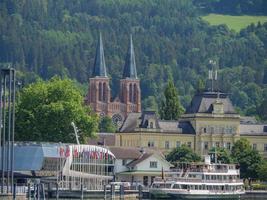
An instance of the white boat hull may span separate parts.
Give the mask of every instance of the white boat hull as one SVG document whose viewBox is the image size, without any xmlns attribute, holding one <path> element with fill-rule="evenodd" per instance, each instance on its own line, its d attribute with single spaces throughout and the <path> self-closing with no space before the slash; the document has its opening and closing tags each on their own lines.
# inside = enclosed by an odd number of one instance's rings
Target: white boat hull
<svg viewBox="0 0 267 200">
<path fill-rule="evenodd" d="M 151 194 L 151 198 L 161 198 L 180 199 L 240 199 L 240 196 L 245 193 L 244 191 L 226 192 L 211 192 L 206 190 L 198 191 L 179 190 L 175 189 L 160 189 L 154 188 L 149 190 L 150 194 Z"/>
</svg>

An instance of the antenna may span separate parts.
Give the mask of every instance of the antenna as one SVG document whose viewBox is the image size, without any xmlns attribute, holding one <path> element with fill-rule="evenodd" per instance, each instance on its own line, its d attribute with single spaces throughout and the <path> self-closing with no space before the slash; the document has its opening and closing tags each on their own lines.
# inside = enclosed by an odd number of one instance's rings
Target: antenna
<svg viewBox="0 0 267 200">
<path fill-rule="evenodd" d="M 216 65 L 216 61 L 212 60 L 209 60 L 209 64 L 213 67 L 211 68 L 213 69 L 209 70 L 209 76 L 208 78 L 211 82 L 211 92 L 215 91 L 214 90 L 214 81 L 217 81 L 218 76 L 217 74 L 217 70 L 214 70 L 214 69 Z"/>
<path fill-rule="evenodd" d="M 76 127 L 74 122 L 71 122 L 72 127 L 73 127 L 76 139 L 77 144 L 80 145 L 80 143 L 78 137 L 78 132 L 77 127 Z"/>
</svg>

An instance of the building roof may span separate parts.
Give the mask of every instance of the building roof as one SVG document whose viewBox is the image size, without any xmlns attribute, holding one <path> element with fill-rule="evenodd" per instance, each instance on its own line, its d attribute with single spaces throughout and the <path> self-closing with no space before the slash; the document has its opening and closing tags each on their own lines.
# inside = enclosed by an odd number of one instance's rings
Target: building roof
<svg viewBox="0 0 267 200">
<path fill-rule="evenodd" d="M 139 158 L 134 160 L 126 165 L 128 166 L 126 167 L 133 167 L 140 163 L 148 158 L 154 154 L 152 153 L 146 153 L 142 154 Z"/>
<path fill-rule="evenodd" d="M 158 118 L 155 111 L 143 111 L 141 117 L 141 121 L 139 125 L 140 128 L 148 128 L 149 126 L 148 121 L 152 119 L 154 122 L 155 120 L 155 128 L 157 129 L 161 128 L 159 126 Z"/>
<path fill-rule="evenodd" d="M 135 79 L 139 78 L 137 76 L 136 64 L 135 59 L 134 46 L 133 48 L 132 34 L 130 37 L 130 41 L 127 54 L 126 56 L 124 69 L 123 74 L 123 78 L 128 78 Z"/>
<path fill-rule="evenodd" d="M 97 133 L 97 137 L 95 138 L 91 138 L 88 140 L 88 144 L 91 145 L 98 145 L 111 146 L 115 146 L 115 134 L 113 133 Z"/>
<path fill-rule="evenodd" d="M 213 104 L 217 102 L 219 102 L 223 104 L 223 108 L 224 114 L 237 114 L 232 104 L 232 103 L 227 95 L 228 94 L 223 93 L 213 92 L 203 92 L 205 93 L 198 94 L 194 96 L 189 107 L 187 108 L 186 113 L 186 114 L 205 113 L 212 113 L 213 111 Z"/>
<path fill-rule="evenodd" d="M 131 132 L 135 130 L 139 125 L 139 118 L 140 118 L 142 114 L 140 113 L 129 113 L 129 115 L 128 115 L 123 123 L 122 127 L 120 128 L 120 132 Z"/>
<path fill-rule="evenodd" d="M 120 130 L 120 132 L 132 132 L 143 131 L 146 129 L 151 132 L 151 131 L 160 132 L 158 131 L 165 133 L 163 132 L 169 133 L 167 132 L 186 134 L 194 134 L 195 132 L 190 122 L 186 121 L 166 120 L 160 120 L 156 114 L 155 111 L 144 111 L 141 113 L 130 113 L 126 118 Z M 152 129 L 148 123 L 150 121 L 151 121 L 155 122 L 153 127 Z M 142 130 L 139 129 L 141 128 Z"/>
<path fill-rule="evenodd" d="M 97 46 L 95 58 L 93 72 L 92 76 L 94 77 L 98 76 L 99 77 L 107 77 L 106 67 L 104 55 L 104 51 L 103 46 L 101 32 L 99 35 L 98 46 Z"/>
<path fill-rule="evenodd" d="M 267 124 L 259 124 L 241 123 L 240 126 L 240 135 L 266 135 L 267 137 Z"/>
<path fill-rule="evenodd" d="M 115 155 L 116 159 L 138 159 L 142 154 L 141 150 L 140 148 L 132 147 L 110 147 L 109 150 Z"/>
</svg>

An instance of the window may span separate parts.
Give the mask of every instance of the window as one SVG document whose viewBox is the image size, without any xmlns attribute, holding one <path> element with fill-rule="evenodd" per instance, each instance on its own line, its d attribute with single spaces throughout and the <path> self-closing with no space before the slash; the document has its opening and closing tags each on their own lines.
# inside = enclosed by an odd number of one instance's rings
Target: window
<svg viewBox="0 0 267 200">
<path fill-rule="evenodd" d="M 267 144 L 264 144 L 264 152 L 267 152 Z"/>
<path fill-rule="evenodd" d="M 190 149 L 191 147 L 191 142 L 188 142 L 187 145 Z"/>
<path fill-rule="evenodd" d="M 165 141 L 165 149 L 169 149 L 170 148 L 169 141 Z"/>
<path fill-rule="evenodd" d="M 176 146 L 177 148 L 180 147 L 180 141 L 176 141 Z"/>
<path fill-rule="evenodd" d="M 252 146 L 253 150 L 257 150 L 257 144 L 253 144 Z"/>
<path fill-rule="evenodd" d="M 220 147 L 220 142 L 216 142 L 215 145 L 216 147 Z"/>
<path fill-rule="evenodd" d="M 122 160 L 122 165 L 125 166 L 127 162 L 127 160 Z"/>
<path fill-rule="evenodd" d="M 208 142 L 204 142 L 204 149 L 207 150 L 208 150 Z"/>
<path fill-rule="evenodd" d="M 228 142 L 227 142 L 226 146 L 227 144 L 227 149 L 230 150 L 231 150 L 231 144 L 232 143 Z"/>
<path fill-rule="evenodd" d="M 149 141 L 148 143 L 148 147 L 154 147 L 154 141 Z"/>
<path fill-rule="evenodd" d="M 205 129 L 204 127 L 203 132 L 206 133 L 207 131 L 206 127 Z"/>
<path fill-rule="evenodd" d="M 157 168 L 157 162 L 155 161 L 150 161 L 150 168 Z"/>
<path fill-rule="evenodd" d="M 153 122 L 150 122 L 150 127 L 149 128 L 153 129 Z"/>
</svg>

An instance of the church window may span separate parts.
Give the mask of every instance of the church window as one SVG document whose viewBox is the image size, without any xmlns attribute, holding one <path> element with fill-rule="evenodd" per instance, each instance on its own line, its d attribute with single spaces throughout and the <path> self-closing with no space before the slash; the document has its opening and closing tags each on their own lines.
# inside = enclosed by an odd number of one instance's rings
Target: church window
<svg viewBox="0 0 267 200">
<path fill-rule="evenodd" d="M 103 83 L 103 90 L 102 95 L 103 93 L 103 100 L 102 98 L 103 102 L 105 102 L 107 101 L 106 93 L 106 89 L 107 89 L 106 83 Z"/>
<path fill-rule="evenodd" d="M 133 88 L 131 83 L 129 86 L 129 101 L 132 102 L 133 102 L 132 96 L 133 98 Z"/>
<path fill-rule="evenodd" d="M 97 100 L 102 101 L 102 83 L 100 81 L 99 86 L 99 91 L 98 93 L 99 99 Z"/>
<path fill-rule="evenodd" d="M 134 84 L 134 88 L 133 97 L 133 103 L 137 103 L 137 86 L 138 85 Z"/>
</svg>

